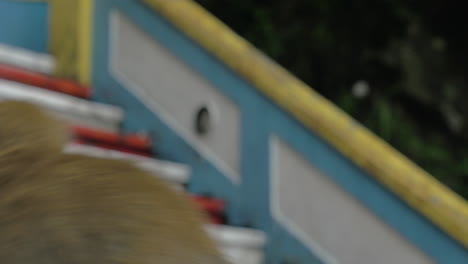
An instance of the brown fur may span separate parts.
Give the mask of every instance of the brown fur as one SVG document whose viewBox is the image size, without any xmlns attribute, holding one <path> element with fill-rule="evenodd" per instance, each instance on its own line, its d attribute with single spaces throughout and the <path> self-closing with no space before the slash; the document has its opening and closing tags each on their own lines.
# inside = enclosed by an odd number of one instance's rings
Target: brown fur
<svg viewBox="0 0 468 264">
<path fill-rule="evenodd" d="M 59 155 L 61 155 L 64 143 L 68 141 L 69 137 L 67 126 L 52 117 L 44 110 L 37 106 L 28 103 L 16 101 L 0 101 L 0 183 L 12 180 L 12 175 L 16 179 L 26 174 L 16 172 L 19 171 L 25 172 L 24 167 L 31 169 L 46 164 L 48 160 L 54 159 Z"/>
<path fill-rule="evenodd" d="M 204 264 L 226 263 L 221 258 L 214 244 L 202 228 L 203 221 L 201 214 L 189 200 L 180 193 L 174 191 L 166 183 L 125 161 L 100 159 L 76 155 L 57 154 L 57 147 L 63 144 L 64 133 L 54 119 L 49 119 L 32 106 L 0 103 L 0 146 L 6 146 L 15 151 L 0 149 L 0 163 L 11 161 L 10 167 L 15 168 L 5 171 L 0 169 L 0 223 L 0 259 L 2 264 L 150 264 L 162 263 L 167 264 L 197 263 Z M 33 160 L 35 167 L 27 166 Z M 51 131 L 46 129 L 46 125 L 52 127 Z M 15 180 L 4 181 L 3 178 L 13 179 Z"/>
</svg>

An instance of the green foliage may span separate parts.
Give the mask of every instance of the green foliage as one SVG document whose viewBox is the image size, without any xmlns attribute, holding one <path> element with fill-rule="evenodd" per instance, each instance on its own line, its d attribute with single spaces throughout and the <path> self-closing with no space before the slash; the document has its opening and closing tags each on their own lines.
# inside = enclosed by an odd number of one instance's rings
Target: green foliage
<svg viewBox="0 0 468 264">
<path fill-rule="evenodd" d="M 468 68 L 467 54 L 468 35 L 458 28 L 464 21 L 464 10 L 452 1 L 359 0 L 355 1 L 343 0 L 197 0 L 204 6 L 237 32 L 351 115 L 454 190 L 468 198 L 468 129 L 466 125 L 468 112 L 465 102 L 468 98 L 467 80 L 464 75 Z M 365 80 L 370 86 L 370 95 L 360 99 L 352 95 L 352 87 L 358 80 Z"/>
</svg>

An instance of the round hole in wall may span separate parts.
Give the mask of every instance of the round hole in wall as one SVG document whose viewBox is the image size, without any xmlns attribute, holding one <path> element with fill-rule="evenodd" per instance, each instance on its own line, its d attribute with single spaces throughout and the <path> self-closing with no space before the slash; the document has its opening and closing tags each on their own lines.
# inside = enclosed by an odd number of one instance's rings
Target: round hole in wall
<svg viewBox="0 0 468 264">
<path fill-rule="evenodd" d="M 212 120 L 211 115 L 209 110 L 207 106 L 202 106 L 197 110 L 195 120 L 195 131 L 199 136 L 207 135 L 211 129 L 211 125 Z"/>
</svg>

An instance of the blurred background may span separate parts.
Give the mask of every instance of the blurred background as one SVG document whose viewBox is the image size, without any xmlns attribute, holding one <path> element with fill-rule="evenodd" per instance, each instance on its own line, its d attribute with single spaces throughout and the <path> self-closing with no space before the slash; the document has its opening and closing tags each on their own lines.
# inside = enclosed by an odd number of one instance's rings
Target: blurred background
<svg viewBox="0 0 468 264">
<path fill-rule="evenodd" d="M 464 20 L 464 10 L 453 1 L 385 0 L 381 1 L 365 0 L 352 1 L 344 0 L 290 0 L 286 1 L 246 0 L 196 0 L 238 33 L 381 137 L 451 188 L 466 198 L 468 194 L 468 145 L 467 106 L 468 94 L 466 74 L 468 66 L 467 53 L 468 35 L 460 28 Z"/>
<path fill-rule="evenodd" d="M 0 0 L 0 99 L 16 99 L 41 105 L 70 123 L 74 136 L 64 151 L 92 156 L 127 160 L 169 182 L 175 189 L 186 193 L 208 217 L 209 230 L 225 256 L 235 263 L 249 264 L 320 263 L 390 263 L 468 263 L 468 203 L 433 179 L 432 175 L 464 198 L 468 198 L 468 117 L 464 102 L 468 99 L 466 50 L 467 38 L 461 29 L 464 10 L 453 1 L 282 0 Z M 376 138 L 337 109 L 335 105 L 375 133 Z M 387 142 L 429 173 L 425 173 L 379 139 Z M 238 35 L 273 59 L 266 62 L 261 54 L 250 48 Z M 293 74 L 286 74 L 272 61 L 277 62 Z M 232 34 L 218 19 L 238 34 Z M 323 101 L 312 89 L 328 99 Z M 296 76 L 309 86 L 296 82 Z"/>
</svg>

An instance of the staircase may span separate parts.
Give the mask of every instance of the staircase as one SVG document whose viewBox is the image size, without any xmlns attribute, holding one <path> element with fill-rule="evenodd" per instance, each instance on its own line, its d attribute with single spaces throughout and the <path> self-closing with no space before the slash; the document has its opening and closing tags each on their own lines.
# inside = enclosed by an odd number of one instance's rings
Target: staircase
<svg viewBox="0 0 468 264">
<path fill-rule="evenodd" d="M 53 57 L 47 54 L 41 54 L 10 46 L 0 44 L 0 100 L 12 99 L 34 103 L 49 110 L 58 117 L 70 123 L 73 131 L 73 140 L 65 146 L 64 153 L 74 153 L 98 157 L 129 160 L 139 167 L 167 181 L 178 191 L 185 192 L 207 215 L 210 222 L 206 224 L 208 232 L 218 244 L 221 251 L 231 263 L 254 264 L 262 263 L 263 257 L 263 247 L 265 243 L 265 236 L 261 231 L 227 225 L 224 216 L 225 203 L 218 199 L 189 193 L 186 188 L 190 178 L 190 168 L 186 165 L 155 158 L 152 150 L 157 148 L 157 143 L 148 138 L 143 130 L 140 134 L 126 134 L 120 130 L 120 124 L 125 118 L 125 111 L 117 106 L 98 103 L 91 101 L 92 89 L 78 84 L 72 81 L 53 77 L 55 62 Z"/>
</svg>

